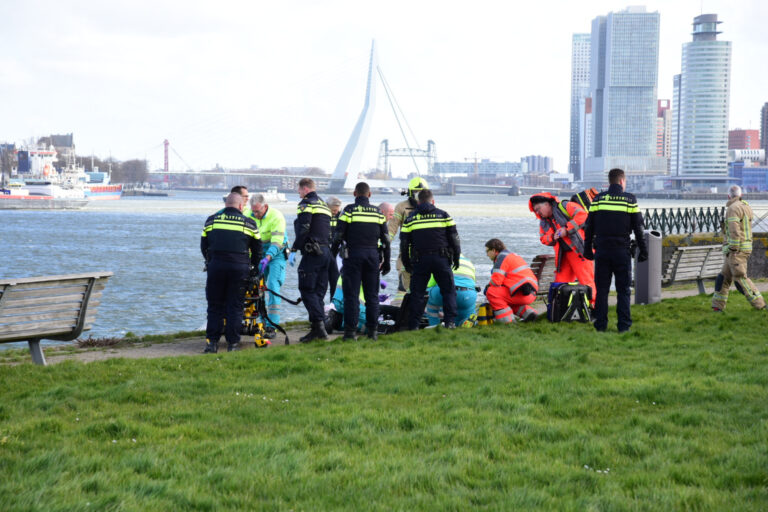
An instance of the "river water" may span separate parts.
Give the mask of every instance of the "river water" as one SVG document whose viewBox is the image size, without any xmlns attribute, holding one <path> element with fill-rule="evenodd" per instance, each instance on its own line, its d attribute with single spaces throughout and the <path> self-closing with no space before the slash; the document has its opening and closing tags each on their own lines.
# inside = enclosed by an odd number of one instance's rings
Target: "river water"
<svg viewBox="0 0 768 512">
<path fill-rule="evenodd" d="M 87 334 L 98 337 L 168 333 L 201 328 L 205 322 L 205 275 L 199 246 L 201 230 L 206 217 L 222 207 L 221 193 L 180 191 L 169 197 L 126 197 L 116 201 L 94 201 L 81 211 L 30 211 L 0 210 L 0 279 L 111 270 L 114 274 L 105 288 L 94 325 Z M 464 254 L 475 263 L 479 284 L 488 281 L 491 265 L 485 254 L 484 243 L 491 238 L 499 238 L 512 250 L 530 261 L 535 255 L 550 252 L 538 240 L 538 222 L 527 206 L 527 198 L 487 195 L 461 195 L 453 197 L 437 196 L 436 204 L 450 213 L 456 220 Z M 640 208 L 722 206 L 725 201 L 688 203 L 678 201 L 640 200 Z M 285 214 L 291 243 L 298 195 L 289 194 L 287 203 L 273 205 Z M 296 268 L 289 266 L 282 294 L 294 298 L 298 297 Z M 290 320 L 307 318 L 304 308 L 283 303 L 283 319 Z M 371 202 L 399 202 L 403 197 L 399 196 L 374 196 Z M 397 277 L 394 269 L 385 279 L 393 290 Z M 353 201 L 351 196 L 340 196 L 344 204 Z M 393 257 L 397 254 L 398 240 L 393 242 Z"/>
</svg>

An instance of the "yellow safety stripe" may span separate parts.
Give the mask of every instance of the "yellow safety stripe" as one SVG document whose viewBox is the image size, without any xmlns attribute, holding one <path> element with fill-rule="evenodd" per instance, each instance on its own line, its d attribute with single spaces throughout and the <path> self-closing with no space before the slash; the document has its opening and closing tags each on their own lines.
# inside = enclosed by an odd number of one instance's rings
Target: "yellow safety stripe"
<svg viewBox="0 0 768 512">
<path fill-rule="evenodd" d="M 604 211 L 616 211 L 628 213 L 639 213 L 639 208 L 637 203 L 629 203 L 621 201 L 600 201 L 595 203 L 593 202 L 589 212 Z"/>
<path fill-rule="evenodd" d="M 475 268 L 473 264 L 468 260 L 463 257 L 460 257 L 460 265 L 458 270 L 454 271 L 454 275 L 460 275 L 465 276 L 470 278 L 474 281 L 476 277 Z"/>
<path fill-rule="evenodd" d="M 217 229 L 235 231 L 241 232 L 256 239 L 260 239 L 260 236 L 257 230 L 255 231 L 241 224 L 225 221 L 215 220 L 212 225 L 205 227 L 202 236 L 206 237 L 208 232 Z"/>
<path fill-rule="evenodd" d="M 417 230 L 435 228 L 445 228 L 456 225 L 451 217 L 443 218 L 431 218 L 421 219 L 417 213 L 414 219 L 405 223 L 402 228 L 402 232 L 409 232 Z"/>
<path fill-rule="evenodd" d="M 356 222 L 367 223 L 384 224 L 386 220 L 382 214 L 374 212 L 353 211 L 351 214 L 345 211 L 339 220 L 348 223 L 354 223 Z"/>
<path fill-rule="evenodd" d="M 297 214 L 307 213 L 328 215 L 329 217 L 333 217 L 329 208 L 323 201 L 316 203 L 308 203 L 304 205 L 304 209 L 301 208 L 301 205 L 297 210 Z"/>
</svg>

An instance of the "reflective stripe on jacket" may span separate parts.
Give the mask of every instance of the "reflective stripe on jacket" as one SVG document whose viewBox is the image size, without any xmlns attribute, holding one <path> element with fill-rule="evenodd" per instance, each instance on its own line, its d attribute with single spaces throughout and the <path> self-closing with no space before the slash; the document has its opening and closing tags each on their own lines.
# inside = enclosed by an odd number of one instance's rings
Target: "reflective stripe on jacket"
<svg viewBox="0 0 768 512">
<path fill-rule="evenodd" d="M 530 283 L 537 292 L 538 290 L 538 282 L 532 270 L 522 257 L 514 253 L 505 250 L 498 254 L 494 262 L 491 278 L 490 286 L 503 286 L 509 289 L 510 295 L 514 294 L 518 289 L 526 283 Z"/>
</svg>

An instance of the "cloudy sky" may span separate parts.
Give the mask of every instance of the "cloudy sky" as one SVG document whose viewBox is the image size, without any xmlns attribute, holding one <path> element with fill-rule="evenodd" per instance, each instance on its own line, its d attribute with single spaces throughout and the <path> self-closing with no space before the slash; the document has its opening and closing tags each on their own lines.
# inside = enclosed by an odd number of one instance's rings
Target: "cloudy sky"
<svg viewBox="0 0 768 512">
<path fill-rule="evenodd" d="M 98 1 L 4 0 L 0 29 L 0 141 L 21 142 L 52 133 L 74 133 L 78 153 L 121 159 L 147 158 L 152 168 L 162 167 L 162 141 L 167 138 L 172 146 L 171 169 L 226 167 L 318 166 L 332 172 L 361 110 L 371 41 L 376 40 L 380 67 L 419 145 L 434 139 L 439 161 L 481 158 L 515 161 L 527 154 L 554 156 L 556 170 L 565 171 L 568 153 L 571 35 L 589 31 L 593 18 L 634 4 L 607 0 L 467 1 L 391 0 L 383 3 L 360 0 L 253 2 L 222 0 L 213 1 L 117 0 Z M 671 98 L 672 76 L 680 70 L 681 45 L 690 39 L 692 18 L 702 12 L 719 14 L 723 39 L 733 41 L 730 128 L 759 128 L 759 110 L 768 99 L 767 33 L 768 3 L 763 0 L 682 0 L 646 2 L 647 10 L 661 12 L 659 98 Z M 365 148 L 363 168 L 375 167 L 380 140 L 389 138 L 391 147 L 406 146 L 383 89 L 379 86 L 372 125 Z"/>
</svg>

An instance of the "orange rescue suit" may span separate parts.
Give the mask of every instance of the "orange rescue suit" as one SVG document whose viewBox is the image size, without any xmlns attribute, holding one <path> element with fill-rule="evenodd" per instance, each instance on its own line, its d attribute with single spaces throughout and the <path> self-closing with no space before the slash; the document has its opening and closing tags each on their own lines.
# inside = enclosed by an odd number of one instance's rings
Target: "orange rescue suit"
<svg viewBox="0 0 768 512">
<path fill-rule="evenodd" d="M 577 282 L 589 286 L 592 290 L 592 303 L 593 307 L 596 294 L 594 279 L 594 263 L 583 256 L 584 236 L 584 227 L 589 213 L 575 201 L 565 201 L 559 202 L 557 197 L 547 192 L 542 192 L 531 196 L 529 203 L 529 209 L 535 213 L 532 201 L 534 197 L 543 197 L 549 200 L 552 210 L 552 216 L 548 218 L 542 218 L 536 214 L 540 221 L 540 239 L 542 244 L 555 247 L 555 282 Z M 555 232 L 561 228 L 565 228 L 567 235 L 555 240 Z"/>
<path fill-rule="evenodd" d="M 523 258 L 516 254 L 505 250 L 499 253 L 494 262 L 490 283 L 486 291 L 486 296 L 494 312 L 494 322 L 509 323 L 514 322 L 514 316 L 523 318 L 530 312 L 536 312 L 529 305 L 535 301 L 538 288 L 538 282 L 533 272 Z"/>
</svg>

